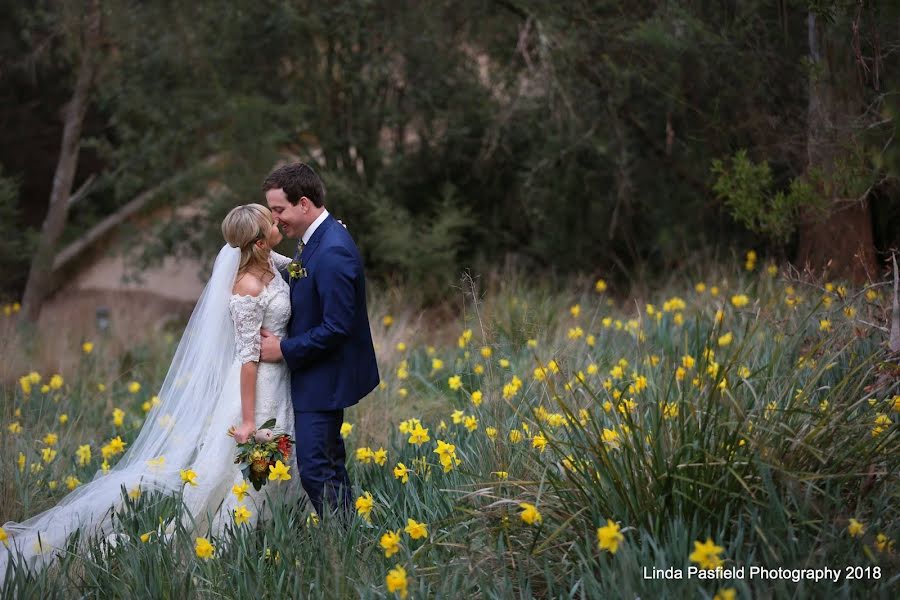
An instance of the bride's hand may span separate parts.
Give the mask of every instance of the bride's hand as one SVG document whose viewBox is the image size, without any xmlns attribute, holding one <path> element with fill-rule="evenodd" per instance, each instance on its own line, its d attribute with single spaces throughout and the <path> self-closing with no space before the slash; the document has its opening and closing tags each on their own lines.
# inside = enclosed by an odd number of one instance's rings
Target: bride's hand
<svg viewBox="0 0 900 600">
<path fill-rule="evenodd" d="M 252 436 L 255 430 L 255 424 L 251 422 L 245 422 L 235 429 L 234 428 L 233 436 L 237 443 L 244 443 Z"/>
</svg>

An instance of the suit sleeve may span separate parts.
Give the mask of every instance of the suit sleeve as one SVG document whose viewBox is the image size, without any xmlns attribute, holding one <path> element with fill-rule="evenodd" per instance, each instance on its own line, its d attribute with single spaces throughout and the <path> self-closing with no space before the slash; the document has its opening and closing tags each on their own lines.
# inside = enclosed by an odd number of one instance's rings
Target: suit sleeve
<svg viewBox="0 0 900 600">
<path fill-rule="evenodd" d="M 287 365 L 292 370 L 301 368 L 317 360 L 334 349 L 350 337 L 354 318 L 357 308 L 355 284 L 360 268 L 358 261 L 346 248 L 332 247 L 317 267 L 315 277 L 322 307 L 323 321 L 311 329 L 297 336 L 281 340 L 281 350 Z"/>
</svg>

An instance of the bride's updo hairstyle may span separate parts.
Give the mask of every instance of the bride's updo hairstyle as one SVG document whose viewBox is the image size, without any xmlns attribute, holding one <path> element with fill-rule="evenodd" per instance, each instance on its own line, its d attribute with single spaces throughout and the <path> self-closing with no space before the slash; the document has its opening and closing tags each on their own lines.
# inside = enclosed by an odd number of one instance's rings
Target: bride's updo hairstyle
<svg viewBox="0 0 900 600">
<path fill-rule="evenodd" d="M 230 211 L 223 221 L 222 226 L 222 232 L 225 240 L 230 246 L 241 250 L 241 256 L 238 273 L 242 274 L 251 269 L 255 268 L 264 272 L 269 272 L 269 251 L 256 246 L 257 241 L 267 238 L 273 225 L 273 220 L 270 210 L 266 207 L 259 204 L 248 204 L 236 207 Z"/>
</svg>

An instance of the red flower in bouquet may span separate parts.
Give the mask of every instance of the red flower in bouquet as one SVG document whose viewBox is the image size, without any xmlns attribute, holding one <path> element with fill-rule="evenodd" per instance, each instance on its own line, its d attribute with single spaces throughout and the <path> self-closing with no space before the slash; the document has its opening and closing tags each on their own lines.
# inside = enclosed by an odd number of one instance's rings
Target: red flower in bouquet
<svg viewBox="0 0 900 600">
<path fill-rule="evenodd" d="M 277 437 L 277 445 L 278 449 L 281 453 L 285 459 L 289 458 L 291 450 L 292 444 L 293 443 L 289 436 L 285 435 Z"/>
</svg>

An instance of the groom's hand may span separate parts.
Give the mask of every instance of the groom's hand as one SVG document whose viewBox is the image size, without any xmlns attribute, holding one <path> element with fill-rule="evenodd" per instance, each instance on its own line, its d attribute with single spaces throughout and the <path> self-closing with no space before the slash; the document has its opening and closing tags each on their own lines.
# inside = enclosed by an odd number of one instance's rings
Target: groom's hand
<svg viewBox="0 0 900 600">
<path fill-rule="evenodd" d="M 263 362 L 280 362 L 283 358 L 279 338 L 275 336 L 269 331 L 265 329 L 261 329 L 261 341 L 260 360 Z"/>
</svg>

